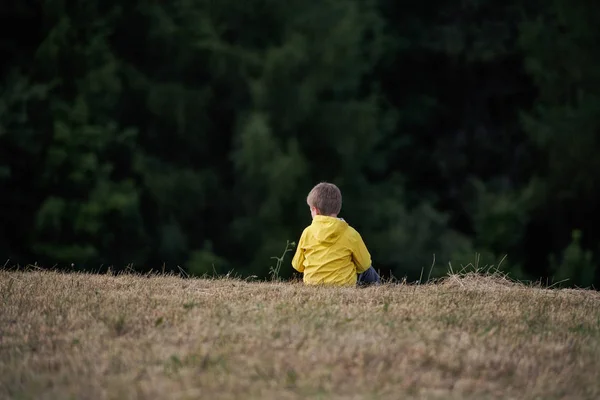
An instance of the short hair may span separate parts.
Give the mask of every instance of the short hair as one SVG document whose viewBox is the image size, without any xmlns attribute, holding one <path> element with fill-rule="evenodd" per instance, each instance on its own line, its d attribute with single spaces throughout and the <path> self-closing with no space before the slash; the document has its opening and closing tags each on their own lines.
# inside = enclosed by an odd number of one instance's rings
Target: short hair
<svg viewBox="0 0 600 400">
<path fill-rule="evenodd" d="M 336 215 L 340 213 L 342 205 L 342 197 L 340 189 L 334 184 L 325 182 L 321 182 L 314 187 L 309 193 L 307 199 L 308 205 L 315 207 L 324 215 Z"/>
</svg>

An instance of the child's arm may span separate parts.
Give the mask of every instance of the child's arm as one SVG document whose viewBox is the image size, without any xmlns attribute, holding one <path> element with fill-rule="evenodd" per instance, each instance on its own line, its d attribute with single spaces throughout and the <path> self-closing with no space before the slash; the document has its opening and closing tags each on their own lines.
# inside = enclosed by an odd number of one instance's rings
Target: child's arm
<svg viewBox="0 0 600 400">
<path fill-rule="evenodd" d="M 292 264 L 293 268 L 299 272 L 304 272 L 304 261 L 305 259 L 303 246 L 304 242 L 304 236 L 305 236 L 304 232 L 303 232 L 296 248 L 296 251 L 294 256 L 292 260 Z"/>
<path fill-rule="evenodd" d="M 369 269 L 372 264 L 371 256 L 362 238 L 358 232 L 353 229 L 352 242 L 352 255 L 353 261 L 356 266 L 357 273 L 362 273 Z"/>
</svg>

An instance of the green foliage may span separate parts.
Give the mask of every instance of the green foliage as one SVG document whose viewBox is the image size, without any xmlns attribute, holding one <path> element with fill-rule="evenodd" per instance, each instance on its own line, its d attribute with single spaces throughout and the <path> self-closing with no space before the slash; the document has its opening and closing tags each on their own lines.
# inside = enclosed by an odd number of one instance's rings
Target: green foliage
<svg viewBox="0 0 600 400">
<path fill-rule="evenodd" d="M 572 239 L 570 244 L 565 248 L 559 261 L 556 256 L 550 255 L 550 264 L 552 269 L 555 273 L 554 280 L 567 285 L 576 285 L 580 287 L 589 287 L 593 284 L 596 271 L 596 265 L 593 261 L 592 256 L 592 252 L 581 247 L 581 240 L 582 232 L 576 229 L 572 233 Z"/>
<path fill-rule="evenodd" d="M 399 185 L 392 187 L 381 185 L 369 192 L 368 199 L 354 199 L 355 203 L 360 203 L 360 211 L 356 214 L 367 216 L 359 225 L 351 223 L 358 228 L 374 258 L 374 264 L 377 268 L 390 265 L 394 266 L 394 274 L 398 277 L 407 275 L 413 279 L 417 279 L 421 270 L 429 270 L 434 254 L 437 261 L 442 263 L 442 270 L 436 268 L 434 277 L 445 273 L 445 267 L 449 261 L 456 261 L 456 255 L 474 254 L 470 240 L 461 234 L 448 228 L 447 223 L 448 217 L 436 210 L 429 204 L 422 204 L 412 209 L 408 209 L 403 200 L 404 194 Z"/>
<path fill-rule="evenodd" d="M 510 273 L 514 279 L 525 279 L 526 275 L 522 269 L 522 261 L 524 253 L 523 245 L 532 211 L 538 200 L 535 194 L 539 192 L 539 185 L 534 181 L 519 190 L 510 189 L 498 182 L 485 184 L 480 181 L 473 181 L 474 192 L 472 204 L 473 227 L 475 231 L 474 245 L 479 249 L 485 249 L 488 253 L 486 260 L 491 263 L 500 256 L 506 255 L 510 262 L 505 263 L 502 271 Z"/>
<path fill-rule="evenodd" d="M 203 275 L 211 276 L 223 272 L 227 265 L 227 262 L 224 258 L 220 257 L 213 252 L 213 247 L 211 241 L 206 241 L 202 249 L 193 251 L 191 254 L 190 258 L 186 265 L 188 272 L 196 276 L 205 276 Z"/>
<path fill-rule="evenodd" d="M 288 252 L 293 252 L 296 245 L 296 243 L 287 241 L 285 249 L 280 257 L 272 257 L 272 259 L 276 260 L 276 265 L 270 267 L 269 274 L 272 281 L 280 280 L 280 272 L 286 256 Z"/>
<path fill-rule="evenodd" d="M 16 22 L 14 34 L 1 40 L 0 129 L 0 254 L 16 262 L 67 265 L 96 270 L 102 264 L 120 269 L 132 263 L 140 270 L 183 267 L 194 276 L 233 270 L 242 274 L 286 278 L 292 274 L 281 256 L 269 269 L 269 258 L 281 250 L 281 241 L 297 237 L 310 220 L 305 198 L 312 185 L 323 180 L 337 183 L 345 196 L 342 216 L 361 232 L 381 272 L 415 279 L 430 269 L 433 277 L 446 274 L 449 265 L 468 265 L 478 253 L 483 264 L 493 264 L 508 254 L 504 269 L 515 276 L 546 277 L 556 272 L 539 261 L 569 246 L 571 231 L 582 229 L 577 245 L 586 250 L 581 262 L 554 261 L 558 270 L 575 274 L 581 282 L 595 281 L 574 266 L 598 262 L 598 199 L 600 76 L 598 15 L 589 3 L 497 1 L 403 3 L 387 0 L 361 0 L 309 2 L 294 0 L 143 2 L 132 1 L 8 4 L 2 13 Z"/>
<path fill-rule="evenodd" d="M 520 44 L 524 51 L 526 69 L 536 84 L 539 94 L 533 109 L 522 117 L 525 132 L 538 149 L 540 155 L 534 178 L 544 183 L 538 192 L 537 214 L 534 222 L 550 234 L 545 235 L 546 252 L 551 253 L 569 244 L 571 230 L 582 229 L 582 247 L 595 248 L 598 241 L 597 221 L 598 215 L 597 199 L 600 194 L 600 182 L 597 172 L 600 168 L 600 161 L 597 155 L 600 144 L 598 133 L 600 129 L 600 117 L 597 111 L 600 106 L 600 58 L 596 46 L 600 36 L 598 29 L 600 18 L 590 3 L 559 0 L 549 3 L 537 13 L 528 15 L 521 27 Z M 598 261 L 598 251 L 590 256 Z M 564 276 L 570 275 L 563 271 Z"/>
</svg>

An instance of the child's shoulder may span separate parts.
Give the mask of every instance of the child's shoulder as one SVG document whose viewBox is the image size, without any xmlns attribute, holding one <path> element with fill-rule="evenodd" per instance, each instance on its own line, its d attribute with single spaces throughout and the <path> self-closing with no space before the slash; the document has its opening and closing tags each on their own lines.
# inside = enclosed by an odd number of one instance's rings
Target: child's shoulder
<svg viewBox="0 0 600 400">
<path fill-rule="evenodd" d="M 351 238 L 360 238 L 361 236 L 357 229 L 352 226 L 349 223 L 348 226 L 346 230 L 346 235 L 350 237 Z"/>
</svg>

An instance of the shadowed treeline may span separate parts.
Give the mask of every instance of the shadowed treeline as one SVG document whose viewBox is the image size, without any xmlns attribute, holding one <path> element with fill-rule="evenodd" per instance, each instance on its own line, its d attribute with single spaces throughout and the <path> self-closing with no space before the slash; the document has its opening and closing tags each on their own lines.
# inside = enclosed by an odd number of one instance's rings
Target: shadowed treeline
<svg viewBox="0 0 600 400">
<path fill-rule="evenodd" d="M 231 271 L 265 277 L 289 241 L 296 241 L 310 218 L 304 199 L 312 186 L 323 179 L 337 183 L 345 196 L 341 215 L 360 231 L 383 274 L 415 279 L 435 261 L 432 277 L 446 272 L 449 261 L 454 265 L 476 262 L 497 265 L 514 277 L 585 286 L 599 283 L 600 239 L 599 225 L 600 117 L 600 15 L 592 2 L 496 0 L 398 2 L 389 0 L 300 1 L 248 0 L 150 2 L 142 1 L 49 1 L 35 3 L 11 1 L 2 7 L 0 27 L 0 255 L 12 263 L 93 269 L 131 265 L 140 271 L 182 268 L 192 274 Z M 281 276 L 291 276 L 291 267 L 284 261 Z"/>
</svg>

